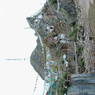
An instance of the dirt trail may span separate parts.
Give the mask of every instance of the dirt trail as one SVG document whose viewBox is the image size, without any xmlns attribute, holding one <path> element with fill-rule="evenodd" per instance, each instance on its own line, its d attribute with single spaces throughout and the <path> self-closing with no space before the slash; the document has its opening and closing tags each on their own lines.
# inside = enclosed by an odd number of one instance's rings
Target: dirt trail
<svg viewBox="0 0 95 95">
<path fill-rule="evenodd" d="M 79 0 L 79 4 L 83 10 L 85 13 L 86 11 L 87 16 L 89 12 L 90 5 L 93 4 L 93 0 Z"/>
</svg>

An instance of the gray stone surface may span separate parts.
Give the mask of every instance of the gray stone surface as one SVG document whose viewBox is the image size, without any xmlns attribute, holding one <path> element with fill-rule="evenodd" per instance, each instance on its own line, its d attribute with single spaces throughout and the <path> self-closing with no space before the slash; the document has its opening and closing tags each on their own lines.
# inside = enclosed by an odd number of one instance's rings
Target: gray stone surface
<svg viewBox="0 0 95 95">
<path fill-rule="evenodd" d="M 79 74 L 77 75 L 72 76 L 71 81 L 71 85 L 68 89 L 68 95 L 95 95 L 95 74 L 80 74 L 82 75 Z"/>
</svg>

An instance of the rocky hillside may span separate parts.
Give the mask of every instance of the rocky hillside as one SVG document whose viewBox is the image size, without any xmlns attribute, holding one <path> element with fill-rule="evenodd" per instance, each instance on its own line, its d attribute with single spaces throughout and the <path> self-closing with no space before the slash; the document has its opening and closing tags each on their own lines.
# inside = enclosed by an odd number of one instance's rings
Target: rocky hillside
<svg viewBox="0 0 95 95">
<path fill-rule="evenodd" d="M 32 17 L 28 17 L 27 19 L 29 23 L 30 27 L 34 29 L 36 33 L 35 33 L 38 37 L 37 43 L 38 43 L 37 47 L 36 48 L 32 54 L 31 57 L 31 63 L 37 72 L 39 72 L 39 73 L 44 80 L 44 75 L 43 73 L 45 68 L 44 67 L 45 63 L 47 60 L 46 56 L 47 50 L 45 49 L 48 49 L 48 52 L 49 50 L 52 58 L 49 60 L 55 61 L 59 61 L 59 58 L 61 55 L 59 52 L 61 52 L 62 48 L 66 47 L 68 46 L 63 46 L 60 44 L 64 43 L 64 39 L 66 38 L 67 39 L 70 31 L 71 31 L 71 26 L 76 23 L 77 19 L 77 15 L 75 3 L 71 0 L 65 1 L 67 0 L 62 0 L 62 1 L 60 0 L 60 8 L 61 9 L 57 10 L 57 4 L 56 0 L 50 0 L 47 2 L 46 3 L 42 9 L 42 11 L 36 15 Z M 65 52 L 64 50 L 63 54 Z M 65 38 L 61 38 L 64 37 L 65 37 Z M 59 53 L 59 55 L 57 54 Z"/>
<path fill-rule="evenodd" d="M 54 89 L 54 92 L 52 91 L 50 86 L 49 92 L 56 93 L 59 95 L 61 95 L 61 92 L 64 93 L 67 91 L 67 88 L 69 85 L 70 78 L 72 74 L 92 73 L 95 73 L 95 26 L 95 0 L 47 0 L 47 1 L 42 9 L 39 13 L 32 17 L 28 17 L 27 20 L 31 28 L 35 30 L 35 35 L 38 37 L 37 42 L 37 46 L 33 52 L 31 56 L 31 60 L 30 61 L 32 65 L 34 68 L 45 81 L 51 83 L 53 82 L 54 84 L 51 86 L 57 85 L 57 88 L 61 86 L 63 88 L 57 89 L 57 93 Z M 61 85 L 61 81 L 62 83 L 64 80 L 64 85 Z"/>
</svg>

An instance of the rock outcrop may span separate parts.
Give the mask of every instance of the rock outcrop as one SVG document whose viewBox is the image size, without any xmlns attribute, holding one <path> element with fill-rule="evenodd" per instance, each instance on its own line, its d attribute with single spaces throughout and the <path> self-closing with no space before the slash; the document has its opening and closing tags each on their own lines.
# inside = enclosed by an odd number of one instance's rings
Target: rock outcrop
<svg viewBox="0 0 95 95">
<path fill-rule="evenodd" d="M 95 73 L 95 26 L 95 0 L 47 0 L 47 1 L 42 9 L 39 13 L 32 17 L 28 17 L 27 20 L 31 28 L 35 30 L 35 35 L 38 37 L 37 42 L 37 46 L 33 52 L 31 56 L 31 60 L 30 61 L 32 65 L 34 68 L 45 81 L 51 84 L 51 86 L 48 93 L 51 92 L 52 89 L 54 85 L 57 85 L 57 88 L 54 88 L 54 92 L 52 92 L 52 95 L 61 95 L 62 93 L 66 93 L 67 89 L 69 85 L 70 78 L 72 74 L 92 73 Z M 62 81 L 63 83 L 61 86 Z"/>
<path fill-rule="evenodd" d="M 46 3 L 42 9 L 43 10 L 36 15 L 32 17 L 28 17 L 27 19 L 31 28 L 33 28 L 36 32 L 36 36 L 37 34 L 38 38 L 37 42 L 38 44 L 36 48 L 32 54 L 31 57 L 31 63 L 35 69 L 41 76 L 44 80 L 44 76 L 43 71 L 45 71 L 44 67 L 45 63 L 46 59 L 47 61 L 46 57 L 42 57 L 47 55 L 45 55 L 46 53 L 44 52 L 49 51 L 45 49 L 49 49 L 50 53 L 52 57 L 52 59 L 49 59 L 55 62 L 59 61 L 59 57 L 62 55 L 59 54 L 58 56 L 59 51 L 62 52 L 63 50 L 63 53 L 67 51 L 61 49 L 65 47 L 67 49 L 69 46 L 69 44 L 65 44 L 63 45 L 61 44 L 66 43 L 64 39 L 67 39 L 68 41 L 68 35 L 71 29 L 72 24 L 76 23 L 77 19 L 77 15 L 74 1 L 72 0 L 67 0 L 69 1 L 64 0 L 60 0 L 60 9 L 58 12 L 57 7 L 57 3 L 52 1 L 53 0 L 50 0 L 47 2 Z M 42 62 L 41 63 L 41 58 L 44 61 Z"/>
</svg>

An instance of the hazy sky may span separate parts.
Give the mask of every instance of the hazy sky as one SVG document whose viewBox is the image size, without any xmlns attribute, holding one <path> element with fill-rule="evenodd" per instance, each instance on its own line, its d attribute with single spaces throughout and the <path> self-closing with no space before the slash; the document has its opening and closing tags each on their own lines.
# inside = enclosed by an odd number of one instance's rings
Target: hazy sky
<svg viewBox="0 0 95 95">
<path fill-rule="evenodd" d="M 42 7 L 45 1 L 46 0 L 0 0 L 0 60 L 3 58 L 17 58 L 21 57 L 21 58 L 25 57 L 29 57 L 36 45 L 36 38 L 34 35 L 34 31 L 31 29 L 26 29 L 24 28 L 29 27 L 27 21 L 26 22 L 26 17 L 33 15 L 36 12 Z M 32 67 L 29 62 L 29 60 L 25 62 L 24 61 L 16 62 L 12 61 L 10 62 L 4 61 L 0 61 L 0 95 L 33 95 L 33 89 L 34 87 L 37 74 Z M 41 95 L 42 93 L 43 88 L 40 87 L 43 87 L 43 82 L 39 76 L 37 90 L 35 94 L 36 95 Z"/>
<path fill-rule="evenodd" d="M 25 27 L 29 27 L 27 21 L 26 22 L 26 17 L 30 16 L 32 15 L 40 9 L 45 1 L 46 0 L 0 0 L 0 57 L 16 57 L 21 56 L 19 57 L 29 56 L 31 52 L 34 48 L 36 44 L 35 41 L 36 38 L 35 38 L 31 29 L 25 29 Z"/>
</svg>

